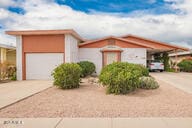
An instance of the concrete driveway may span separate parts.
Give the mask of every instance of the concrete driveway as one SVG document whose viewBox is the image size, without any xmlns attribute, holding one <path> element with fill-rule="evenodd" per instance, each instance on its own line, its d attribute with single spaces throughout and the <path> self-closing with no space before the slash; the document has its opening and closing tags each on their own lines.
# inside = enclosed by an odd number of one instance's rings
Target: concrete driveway
<svg viewBox="0 0 192 128">
<path fill-rule="evenodd" d="M 158 80 L 162 81 L 169 84 L 170 85 L 171 85 L 188 93 L 192 94 L 192 73 L 178 73 L 164 72 L 162 73 L 156 72 L 152 73 L 149 74 L 154 77 Z"/>
<path fill-rule="evenodd" d="M 50 81 L 39 81 L 33 80 L 35 81 L 17 81 L 8 83 L 0 84 L 0 109 L 14 103 L 30 96 L 35 94 L 52 86 L 52 82 Z"/>
</svg>

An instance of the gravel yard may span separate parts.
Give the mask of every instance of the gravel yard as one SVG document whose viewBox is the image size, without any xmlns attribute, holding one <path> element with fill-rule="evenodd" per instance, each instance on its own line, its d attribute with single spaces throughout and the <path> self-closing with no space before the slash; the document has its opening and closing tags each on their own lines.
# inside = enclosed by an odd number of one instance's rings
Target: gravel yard
<svg viewBox="0 0 192 128">
<path fill-rule="evenodd" d="M 103 87 L 96 85 L 92 85 L 87 83 L 83 83 L 78 89 L 68 90 L 62 90 L 55 87 L 50 88 L 42 92 L 10 106 L 0 110 L 0 118 L 9 117 L 192 117 L 192 95 L 166 84 L 159 80 L 160 88 L 153 90 L 143 90 L 139 89 L 132 93 L 127 95 L 106 95 Z"/>
</svg>

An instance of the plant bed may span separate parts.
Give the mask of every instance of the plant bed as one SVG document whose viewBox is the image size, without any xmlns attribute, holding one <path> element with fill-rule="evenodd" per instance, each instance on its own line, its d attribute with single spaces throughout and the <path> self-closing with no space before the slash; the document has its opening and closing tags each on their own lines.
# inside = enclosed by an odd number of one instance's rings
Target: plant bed
<svg viewBox="0 0 192 128">
<path fill-rule="evenodd" d="M 71 117 L 85 117 L 89 118 L 91 117 L 95 118 L 100 117 L 114 118 L 119 117 L 153 117 L 192 117 L 192 108 L 191 110 L 192 102 L 192 95 L 184 92 L 168 84 L 161 81 L 158 81 L 161 86 L 161 88 L 154 90 L 137 89 L 137 91 L 130 93 L 126 95 L 105 95 L 105 89 L 101 86 L 93 86 L 86 82 L 81 84 L 81 88 L 75 89 L 63 90 L 53 87 L 19 102 L 3 109 L 0 112 L 0 118 L 34 118 L 45 117 L 49 118 L 64 117 L 70 118 Z"/>
</svg>

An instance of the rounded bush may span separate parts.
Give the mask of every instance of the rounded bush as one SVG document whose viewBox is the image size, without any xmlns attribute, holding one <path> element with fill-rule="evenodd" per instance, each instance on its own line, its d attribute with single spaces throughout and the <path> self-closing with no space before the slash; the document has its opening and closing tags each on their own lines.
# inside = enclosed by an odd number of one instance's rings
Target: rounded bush
<svg viewBox="0 0 192 128">
<path fill-rule="evenodd" d="M 178 64 L 178 65 L 181 71 L 188 72 L 192 72 L 192 60 L 183 60 L 179 63 Z"/>
<path fill-rule="evenodd" d="M 52 74 L 52 75 L 54 79 L 54 85 L 59 87 L 63 89 L 67 89 L 78 88 L 79 86 L 80 80 L 81 68 L 78 64 L 72 63 L 64 63 L 66 64 L 62 64 L 55 68 Z"/>
<path fill-rule="evenodd" d="M 139 88 L 146 89 L 155 89 L 159 87 L 159 85 L 156 80 L 152 77 L 148 77 L 144 76 L 142 77 L 140 77 L 139 80 Z"/>
<path fill-rule="evenodd" d="M 105 92 L 109 93 L 120 94 L 125 94 L 135 90 L 137 87 L 139 83 L 139 77 L 143 76 L 143 74 L 146 74 L 141 70 L 141 66 L 136 64 L 132 64 L 125 62 L 116 62 L 111 64 L 110 64 L 104 67 L 101 72 L 99 76 L 99 81 L 105 86 L 106 86 L 107 91 Z"/>
<path fill-rule="evenodd" d="M 141 70 L 142 76 L 149 76 L 149 69 L 148 69 L 142 65 L 138 65 L 134 68 L 137 68 L 137 70 Z"/>
<path fill-rule="evenodd" d="M 85 77 L 94 73 L 95 71 L 95 67 L 94 63 L 87 61 L 82 61 L 78 63 L 81 68 L 82 68 L 81 77 Z"/>
</svg>

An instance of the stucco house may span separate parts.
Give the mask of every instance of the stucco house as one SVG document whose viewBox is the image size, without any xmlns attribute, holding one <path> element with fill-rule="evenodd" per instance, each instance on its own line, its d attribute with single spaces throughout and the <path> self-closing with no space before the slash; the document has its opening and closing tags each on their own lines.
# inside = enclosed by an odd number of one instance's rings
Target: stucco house
<svg viewBox="0 0 192 128">
<path fill-rule="evenodd" d="M 188 50 L 190 51 L 179 52 L 177 53 L 173 53 L 169 54 L 170 59 L 171 61 L 179 63 L 180 62 L 185 59 L 192 59 L 192 50 Z"/>
<path fill-rule="evenodd" d="M 128 35 L 120 37 L 112 36 L 107 37 L 93 40 L 88 40 L 84 39 L 77 34 L 74 30 L 35 30 L 31 31 L 7 31 L 6 33 L 10 35 L 16 36 L 17 58 L 17 80 L 42 79 L 51 79 L 51 73 L 54 68 L 58 65 L 62 63 L 75 62 L 86 60 L 93 62 L 96 66 L 96 72 L 98 75 L 102 68 L 102 67 L 115 61 L 120 61 L 146 65 L 148 59 L 151 59 L 152 55 L 158 52 L 182 51 L 186 51 L 189 49 L 181 47 L 160 42 L 132 35 Z"/>
<path fill-rule="evenodd" d="M 16 47 L 14 46 L 4 44 L 0 44 L 0 63 L 3 64 L 5 63 L 11 65 L 15 66 L 16 64 Z"/>
</svg>

